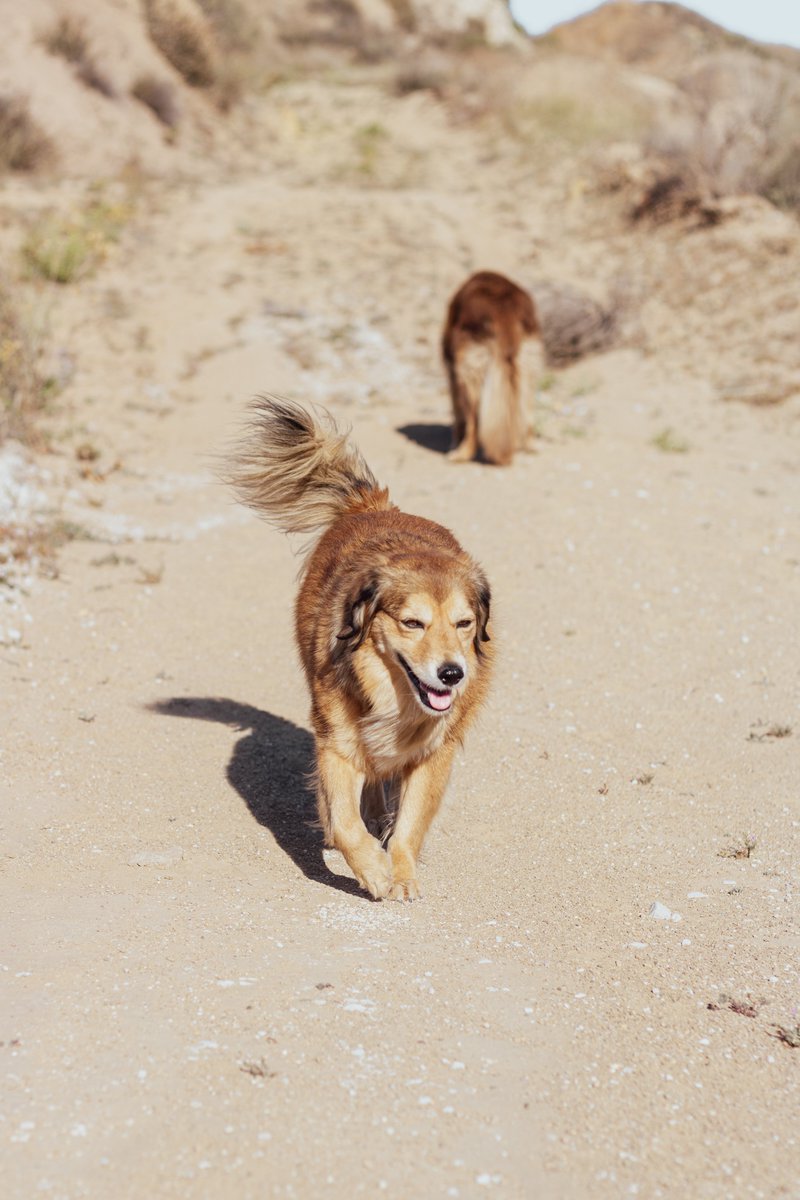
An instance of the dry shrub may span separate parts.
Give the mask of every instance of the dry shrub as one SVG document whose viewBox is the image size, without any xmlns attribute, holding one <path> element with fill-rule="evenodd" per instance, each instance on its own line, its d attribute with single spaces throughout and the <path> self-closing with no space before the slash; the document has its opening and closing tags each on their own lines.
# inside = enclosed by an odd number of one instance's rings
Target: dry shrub
<svg viewBox="0 0 800 1200">
<path fill-rule="evenodd" d="M 446 81 L 446 73 L 442 67 L 422 61 L 418 60 L 407 63 L 398 69 L 394 82 L 393 89 L 396 95 L 403 96 L 422 91 L 426 91 L 439 98 L 443 97 Z"/>
<path fill-rule="evenodd" d="M 449 60 L 446 96 L 456 121 L 485 124 L 501 143 L 540 163 L 563 162 L 565 153 L 580 152 L 598 144 L 640 140 L 648 125 L 650 102 L 630 89 L 606 63 L 575 62 L 550 57 L 537 60 L 535 71 L 530 68 L 530 61 L 513 50 L 483 47 Z"/>
<path fill-rule="evenodd" d="M 159 50 L 190 86 L 207 89 L 214 84 L 218 69 L 216 49 L 212 32 L 208 22 L 193 0 L 144 0 L 144 9 L 149 35 Z"/>
<path fill-rule="evenodd" d="M 92 53 L 90 40 L 85 23 L 81 18 L 65 13 L 56 22 L 40 39 L 43 46 L 52 54 L 63 58 L 76 68 L 76 75 L 85 85 L 97 91 L 107 98 L 112 99 L 116 97 L 117 91 L 107 74 L 99 67 Z"/>
<path fill-rule="evenodd" d="M 85 23 L 82 19 L 70 14 L 63 14 L 50 29 L 45 32 L 40 39 L 41 43 L 49 53 L 63 58 L 74 66 L 84 62 L 89 55 L 90 45 Z"/>
<path fill-rule="evenodd" d="M 678 80 L 684 103 L 683 110 L 662 113 L 650 133 L 645 149 L 661 164 L 650 192 L 634 210 L 634 216 L 652 215 L 660 220 L 670 219 L 721 197 L 756 192 L 792 208 L 800 203 L 800 154 L 796 132 L 800 119 L 800 75 L 778 62 L 743 51 L 725 51 L 705 57 Z"/>
<path fill-rule="evenodd" d="M 118 94 L 117 89 L 109 77 L 97 64 L 95 60 L 90 58 L 81 64 L 77 71 L 77 78 L 88 87 L 98 92 L 108 99 L 115 99 Z"/>
<path fill-rule="evenodd" d="M 213 90 L 213 101 L 220 113 L 227 114 L 242 101 L 245 94 L 252 88 L 257 88 L 263 81 L 261 74 L 245 59 L 234 56 L 227 59 L 219 71 Z"/>
<path fill-rule="evenodd" d="M 396 34 L 371 26 L 360 6 L 352 0 L 312 0 L 307 6 L 296 5 L 297 12 L 292 21 L 282 25 L 281 40 L 285 45 L 297 48 L 331 48 L 346 51 L 357 61 L 364 63 L 378 63 L 390 57 L 396 49 Z"/>
<path fill-rule="evenodd" d="M 387 0 L 392 11 L 398 27 L 403 33 L 413 33 L 417 27 L 417 16 L 413 0 Z"/>
<path fill-rule="evenodd" d="M 54 381 L 45 377 L 42 368 L 42 344 L 12 301 L 7 287 L 0 280 L 0 444 L 7 438 L 12 437 L 27 444 L 35 444 L 40 440 L 36 430 L 36 416 L 41 413 L 54 389 Z"/>
<path fill-rule="evenodd" d="M 622 301 L 620 296 L 613 297 L 605 307 L 575 287 L 543 280 L 535 283 L 530 289 L 534 299 L 541 328 L 544 347 L 548 361 L 554 365 L 561 366 L 587 355 L 607 349 L 616 341 L 619 331 Z"/>
<path fill-rule="evenodd" d="M 212 98 L 220 112 L 227 113 L 248 93 L 264 91 L 268 85 L 276 62 L 275 48 L 267 36 L 268 22 L 259 21 L 243 0 L 197 0 L 197 4 L 207 19 L 216 43 L 224 52 L 217 63 Z"/>
<path fill-rule="evenodd" d="M 19 96 L 0 96 L 0 173 L 7 171 L 32 171 L 48 164 L 54 158 L 54 147 L 49 138 L 30 114 L 27 101 Z"/>
<path fill-rule="evenodd" d="M 793 145 L 788 146 L 776 162 L 765 168 L 762 191 L 766 198 L 779 207 L 800 211 L 800 142 L 796 141 Z"/>
<path fill-rule="evenodd" d="M 176 90 L 170 81 L 147 73 L 136 80 L 131 90 L 133 97 L 150 109 L 157 118 L 170 129 L 176 129 L 180 120 L 180 107 Z"/>
<path fill-rule="evenodd" d="M 650 164 L 650 179 L 631 210 L 631 218 L 636 222 L 647 218 L 656 224 L 662 224 L 698 213 L 708 206 L 711 196 L 700 172 L 693 163 L 667 160 Z"/>
<path fill-rule="evenodd" d="M 207 19 L 218 43 L 226 49 L 243 54 L 250 54 L 262 38 L 261 28 L 259 24 L 240 0 L 197 0 L 197 4 Z"/>
</svg>

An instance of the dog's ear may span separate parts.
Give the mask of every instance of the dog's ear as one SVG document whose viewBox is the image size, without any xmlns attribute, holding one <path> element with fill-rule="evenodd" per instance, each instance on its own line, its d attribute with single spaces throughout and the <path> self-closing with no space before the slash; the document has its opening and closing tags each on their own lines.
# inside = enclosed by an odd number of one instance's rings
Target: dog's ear
<svg viewBox="0 0 800 1200">
<path fill-rule="evenodd" d="M 474 647 L 477 654 L 482 655 L 482 644 L 491 640 L 488 631 L 488 625 L 490 617 L 491 601 L 491 590 L 487 579 L 482 570 L 477 568 L 474 579 L 474 604 L 476 616 L 476 631 L 474 641 Z"/>
<path fill-rule="evenodd" d="M 366 638 L 372 621 L 378 609 L 380 601 L 380 591 L 377 579 L 371 579 L 363 584 L 361 588 L 346 603 L 342 626 L 336 637 L 339 649 L 348 648 L 352 650 L 358 649 Z"/>
</svg>

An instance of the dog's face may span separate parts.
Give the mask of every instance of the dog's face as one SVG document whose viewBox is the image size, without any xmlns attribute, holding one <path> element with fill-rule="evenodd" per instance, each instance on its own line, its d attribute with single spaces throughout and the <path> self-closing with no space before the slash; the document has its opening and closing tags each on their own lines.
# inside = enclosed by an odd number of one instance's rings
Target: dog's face
<svg viewBox="0 0 800 1200">
<path fill-rule="evenodd" d="M 343 633 L 355 650 L 367 638 L 388 669 L 397 686 L 431 718 L 448 714 L 468 687 L 481 657 L 483 643 L 489 640 L 487 629 L 490 598 L 488 585 L 480 570 L 474 569 L 469 572 L 444 572 L 438 577 L 406 570 L 402 579 L 376 579 L 360 591 L 350 611 L 350 620 Z"/>
<path fill-rule="evenodd" d="M 450 711 L 457 695 L 468 686 L 477 616 L 462 590 L 458 587 L 439 599 L 426 591 L 415 591 L 376 615 L 372 632 L 372 642 L 384 657 L 389 656 L 399 663 L 405 673 L 411 692 L 423 709 L 433 714 L 444 714 Z"/>
</svg>

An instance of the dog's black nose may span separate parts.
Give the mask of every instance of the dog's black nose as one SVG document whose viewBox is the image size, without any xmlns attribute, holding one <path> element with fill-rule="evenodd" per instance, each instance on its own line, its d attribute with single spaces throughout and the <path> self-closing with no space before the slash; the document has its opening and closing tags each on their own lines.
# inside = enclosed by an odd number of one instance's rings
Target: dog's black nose
<svg viewBox="0 0 800 1200">
<path fill-rule="evenodd" d="M 464 678 L 464 671 L 460 666 L 454 663 L 445 663 L 438 669 L 437 674 L 440 681 L 447 687 L 452 687 L 458 684 Z"/>
</svg>

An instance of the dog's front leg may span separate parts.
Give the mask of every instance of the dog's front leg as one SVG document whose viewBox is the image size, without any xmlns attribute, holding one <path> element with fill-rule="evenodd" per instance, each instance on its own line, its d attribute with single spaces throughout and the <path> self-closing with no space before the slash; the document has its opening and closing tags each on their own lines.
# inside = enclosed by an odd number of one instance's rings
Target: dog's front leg
<svg viewBox="0 0 800 1200">
<path fill-rule="evenodd" d="M 318 744 L 317 755 L 318 808 L 327 843 L 341 852 L 360 885 L 378 900 L 388 895 L 392 882 L 391 860 L 378 841 L 368 832 L 361 815 L 361 797 L 365 779 L 364 774 L 356 770 L 351 763 L 329 748 Z"/>
<path fill-rule="evenodd" d="M 391 858 L 393 882 L 388 894 L 390 899 L 411 900 L 418 898 L 420 894 L 416 871 L 417 859 L 427 831 L 440 805 L 449 778 L 455 745 L 444 745 L 435 753 L 409 771 L 404 777 L 396 823 L 387 847 Z"/>
</svg>

